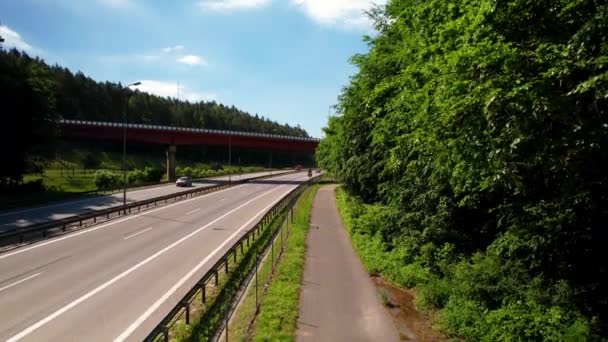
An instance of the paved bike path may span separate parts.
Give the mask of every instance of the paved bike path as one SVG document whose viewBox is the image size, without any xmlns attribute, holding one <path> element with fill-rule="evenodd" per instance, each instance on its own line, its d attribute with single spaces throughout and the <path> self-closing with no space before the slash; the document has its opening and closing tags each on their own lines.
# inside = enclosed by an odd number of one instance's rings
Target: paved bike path
<svg viewBox="0 0 608 342">
<path fill-rule="evenodd" d="M 355 252 L 339 215 L 335 200 L 335 186 L 327 186 L 320 189 L 313 203 L 311 226 L 307 239 L 307 249 L 302 289 L 300 295 L 300 305 L 297 332 L 297 341 L 399 341 L 398 333 L 388 313 L 382 305 L 377 291 Z"/>
</svg>

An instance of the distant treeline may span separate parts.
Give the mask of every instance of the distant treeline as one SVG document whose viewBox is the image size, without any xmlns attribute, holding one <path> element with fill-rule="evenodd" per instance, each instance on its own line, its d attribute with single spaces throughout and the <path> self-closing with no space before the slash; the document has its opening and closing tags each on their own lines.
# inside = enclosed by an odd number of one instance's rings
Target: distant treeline
<svg viewBox="0 0 608 342">
<path fill-rule="evenodd" d="M 127 122 L 214 129 L 221 129 L 296 136 L 308 136 L 307 132 L 298 126 L 283 125 L 263 117 L 255 116 L 231 106 L 229 107 L 212 101 L 195 103 L 157 96 L 129 89 L 119 83 L 98 82 L 86 76 L 81 72 L 73 73 L 67 69 L 58 65 L 50 66 L 41 59 L 31 57 L 25 53 L 15 50 L 4 50 L 0 44 L 0 100 L 2 104 L 2 124 L 0 124 L 0 141 L 6 150 L 0 168 L 0 185 L 8 185 L 18 183 L 26 172 L 41 161 L 52 158 L 55 153 L 55 139 L 57 135 L 57 121 L 62 118 L 69 119 L 118 122 L 122 121 L 124 112 L 128 104 Z"/>
</svg>

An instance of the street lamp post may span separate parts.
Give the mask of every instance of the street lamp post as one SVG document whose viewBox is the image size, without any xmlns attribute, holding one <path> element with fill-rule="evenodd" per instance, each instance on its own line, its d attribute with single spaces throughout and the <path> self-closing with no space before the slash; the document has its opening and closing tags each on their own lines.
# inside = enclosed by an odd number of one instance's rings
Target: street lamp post
<svg viewBox="0 0 608 342">
<path fill-rule="evenodd" d="M 126 185 L 127 185 L 126 178 L 126 120 L 128 108 L 128 96 L 127 94 L 125 104 L 125 108 L 123 114 L 123 206 L 126 207 Z M 135 82 L 126 86 L 126 88 L 130 88 L 132 86 L 137 86 L 141 84 L 141 82 Z M 126 208 L 125 209 L 126 213 Z"/>
<path fill-rule="evenodd" d="M 229 170 L 229 185 L 231 182 L 231 171 L 232 173 L 231 166 L 231 159 L 232 153 L 231 149 L 232 145 L 231 140 L 232 142 L 232 132 L 230 132 L 229 135 L 229 159 L 228 164 Z"/>
</svg>

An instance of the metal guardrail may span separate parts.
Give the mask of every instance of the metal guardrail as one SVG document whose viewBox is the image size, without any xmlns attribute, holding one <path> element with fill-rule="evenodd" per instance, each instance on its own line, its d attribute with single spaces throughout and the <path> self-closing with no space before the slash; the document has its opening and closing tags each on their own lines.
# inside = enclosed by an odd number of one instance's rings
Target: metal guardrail
<svg viewBox="0 0 608 342">
<path fill-rule="evenodd" d="M 99 210 L 89 213 L 72 216 L 67 218 L 40 223 L 25 227 L 20 227 L 0 233 L 0 241 L 7 240 L 11 240 L 15 243 L 23 244 L 26 237 L 40 233 L 42 238 L 48 238 L 50 232 L 60 233 L 65 232 L 72 227 L 82 228 L 87 223 L 95 224 L 100 221 L 127 215 L 136 210 L 139 212 L 143 209 L 147 209 L 151 207 L 156 207 L 160 204 L 167 204 L 171 199 L 174 202 L 187 198 L 191 198 L 237 185 L 243 184 L 252 181 L 277 176 L 277 174 L 257 177 L 219 184 L 214 186 L 197 188 L 177 193 L 166 195 L 106 209 Z M 281 173 L 278 175 L 288 175 L 299 171 Z"/>
<path fill-rule="evenodd" d="M 184 317 L 186 324 L 190 324 L 191 306 L 199 295 L 204 306 L 207 298 L 206 291 L 207 285 L 210 281 L 214 281 L 216 288 L 219 284 L 219 273 L 223 267 L 227 275 L 229 272 L 229 262 L 232 257 L 236 265 L 239 248 L 243 257 L 244 253 L 244 245 L 248 247 L 256 241 L 256 235 L 259 239 L 262 233 L 261 230 L 273 221 L 273 219 L 282 213 L 284 209 L 293 207 L 303 190 L 313 182 L 317 181 L 322 176 L 316 176 L 301 184 L 278 202 L 244 235 L 235 242 L 202 277 L 170 311 L 152 331 L 147 336 L 143 341 L 150 342 L 162 341 L 166 342 L 170 341 L 169 331 L 178 322 L 180 317 Z"/>
</svg>

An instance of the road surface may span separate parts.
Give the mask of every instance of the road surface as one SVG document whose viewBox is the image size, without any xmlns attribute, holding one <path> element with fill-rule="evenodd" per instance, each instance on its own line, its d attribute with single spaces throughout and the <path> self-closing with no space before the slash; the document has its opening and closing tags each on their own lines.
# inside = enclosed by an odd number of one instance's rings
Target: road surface
<svg viewBox="0 0 608 342">
<path fill-rule="evenodd" d="M 39 243 L 0 255 L 0 340 L 17 341 L 141 341 L 185 294 L 241 236 L 257 222 L 267 210 L 308 178 L 306 171 L 245 184 L 179 202 Z"/>
<path fill-rule="evenodd" d="M 343 341 L 399 341 L 399 335 L 389 315 L 380 302 L 377 291 L 355 252 L 341 220 L 335 203 L 334 186 L 327 186 L 320 189 L 314 201 L 311 216 L 311 226 L 307 239 L 307 249 L 303 280 L 300 297 L 300 304 L 297 328 L 297 342 Z"/>
<path fill-rule="evenodd" d="M 0 213 L 0 232 L 20 227 L 26 227 L 33 224 L 45 222 L 64 218 L 93 211 L 122 205 L 123 201 L 123 194 L 121 192 L 110 195 L 93 197 L 85 199 L 64 202 L 43 206 L 16 210 Z M 228 176 L 210 178 L 203 181 L 193 182 L 193 187 L 185 188 L 176 186 L 172 183 L 142 189 L 127 191 L 127 203 L 139 201 L 185 191 L 198 187 L 208 187 L 216 184 L 220 181 L 228 181 Z M 231 178 L 234 181 L 268 175 L 268 171 L 263 172 L 251 173 L 240 175 L 232 175 Z M 280 173 L 288 171 L 273 171 L 273 173 Z"/>
</svg>

